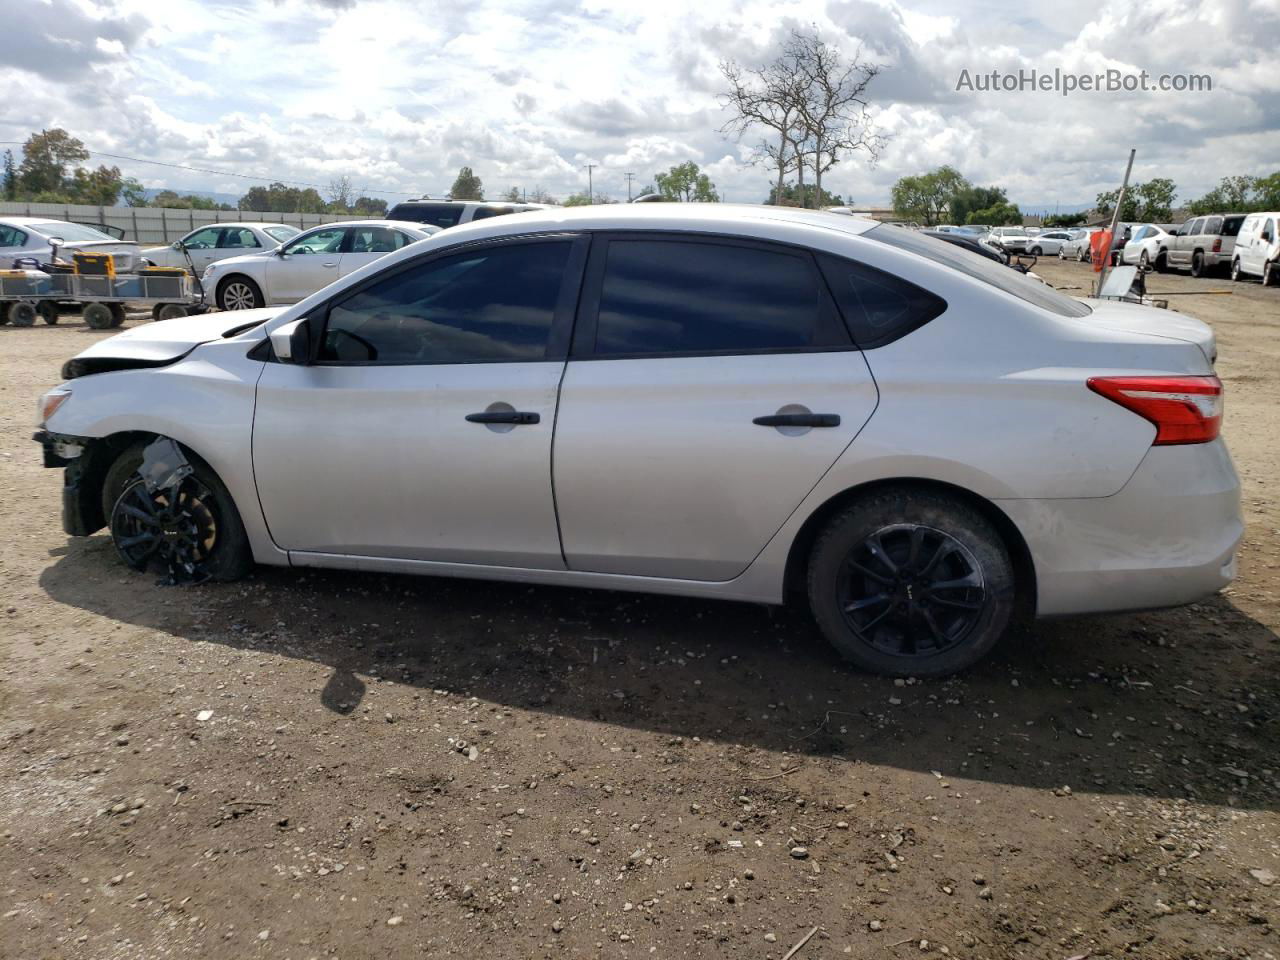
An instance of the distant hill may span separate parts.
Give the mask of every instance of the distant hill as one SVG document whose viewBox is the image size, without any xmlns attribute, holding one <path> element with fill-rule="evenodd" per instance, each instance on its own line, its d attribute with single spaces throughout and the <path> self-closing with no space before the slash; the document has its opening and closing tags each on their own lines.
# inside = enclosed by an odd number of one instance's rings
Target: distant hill
<svg viewBox="0 0 1280 960">
<path fill-rule="evenodd" d="M 181 196 L 191 195 L 210 199 L 217 203 L 223 203 L 235 206 L 243 194 L 235 194 L 178 188 L 147 188 L 144 192 L 148 201 L 164 190 L 172 190 Z"/>
</svg>

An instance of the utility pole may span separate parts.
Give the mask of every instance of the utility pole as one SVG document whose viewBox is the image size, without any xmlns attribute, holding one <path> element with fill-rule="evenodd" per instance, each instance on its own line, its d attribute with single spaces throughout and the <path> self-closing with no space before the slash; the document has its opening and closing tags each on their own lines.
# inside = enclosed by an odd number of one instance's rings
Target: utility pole
<svg viewBox="0 0 1280 960">
<path fill-rule="evenodd" d="M 593 181 L 592 176 L 595 164 L 586 164 L 585 168 L 588 172 L 589 183 L 588 192 L 588 200 L 589 204 L 594 204 Z"/>
<path fill-rule="evenodd" d="M 1131 149 L 1122 186 L 1118 196 L 1109 227 L 1110 239 L 1100 270 L 1094 296 L 1100 296 L 1110 265 L 1112 250 L 1115 244 L 1115 234 L 1123 205 L 1125 200 L 1136 149 Z"/>
<path fill-rule="evenodd" d="M 632 172 L 624 173 L 624 176 L 627 182 L 627 190 L 628 202 L 631 202 L 632 198 L 632 182 L 635 176 Z"/>
</svg>

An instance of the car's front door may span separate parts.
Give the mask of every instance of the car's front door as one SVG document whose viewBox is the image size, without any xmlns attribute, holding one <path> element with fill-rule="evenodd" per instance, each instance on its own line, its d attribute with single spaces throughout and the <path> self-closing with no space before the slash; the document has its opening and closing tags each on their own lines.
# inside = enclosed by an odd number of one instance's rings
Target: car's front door
<svg viewBox="0 0 1280 960">
<path fill-rule="evenodd" d="M 199 229 L 187 235 L 181 242 L 186 246 L 187 252 L 190 257 L 197 276 L 202 275 L 206 267 L 219 257 L 217 248 L 222 229 L 216 226 L 211 226 Z M 181 258 L 181 250 L 177 254 Z"/>
<path fill-rule="evenodd" d="M 878 393 L 862 354 L 855 348 L 810 253 L 792 247 L 678 235 L 639 234 L 596 236 L 562 391 L 555 438 L 554 479 L 564 549 L 569 569 L 709 581 L 729 580 L 742 573 L 862 428 L 875 406 Z"/>
<path fill-rule="evenodd" d="M 266 295 L 272 303 L 293 303 L 305 298 L 338 278 L 343 246 L 348 230 L 339 226 L 315 229 L 302 234 L 285 244 L 276 256 L 270 257 L 265 271 Z"/>
<path fill-rule="evenodd" d="M 254 471 L 264 515 L 275 543 L 287 551 L 550 569 L 564 569 L 551 484 L 552 433 L 587 239 L 558 236 L 487 243 L 400 264 L 337 296 L 314 321 L 320 345 L 313 364 L 268 363 L 259 381 L 253 435 Z"/>
</svg>

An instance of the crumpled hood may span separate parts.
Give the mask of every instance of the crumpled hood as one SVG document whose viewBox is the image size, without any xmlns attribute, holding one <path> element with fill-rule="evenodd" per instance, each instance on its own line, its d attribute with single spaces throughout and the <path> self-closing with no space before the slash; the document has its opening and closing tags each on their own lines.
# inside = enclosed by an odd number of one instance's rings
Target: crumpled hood
<svg viewBox="0 0 1280 960">
<path fill-rule="evenodd" d="M 177 360 L 199 345 L 222 338 L 227 331 L 263 322 L 280 313 L 281 307 L 240 311 L 211 313 L 142 324 L 94 344 L 64 364 L 63 375 L 67 379 L 92 373 L 146 366 L 157 366 Z"/>
</svg>

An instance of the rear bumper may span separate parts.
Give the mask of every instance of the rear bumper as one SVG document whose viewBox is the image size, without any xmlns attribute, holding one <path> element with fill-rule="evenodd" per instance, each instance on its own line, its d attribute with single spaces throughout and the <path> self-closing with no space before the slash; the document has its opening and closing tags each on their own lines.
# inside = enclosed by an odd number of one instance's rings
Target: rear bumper
<svg viewBox="0 0 1280 960">
<path fill-rule="evenodd" d="M 1156 608 L 1190 603 L 1213 594 L 1231 582 L 1235 575 L 1235 552 L 1243 534 L 1239 480 L 1222 439 L 1206 444 L 1152 448 L 1124 488 L 1113 496 L 1102 498 L 1043 500 L 1003 500 L 998 503 L 1018 527 L 1027 542 L 1035 566 L 1038 616 L 1055 616 Z"/>
</svg>

